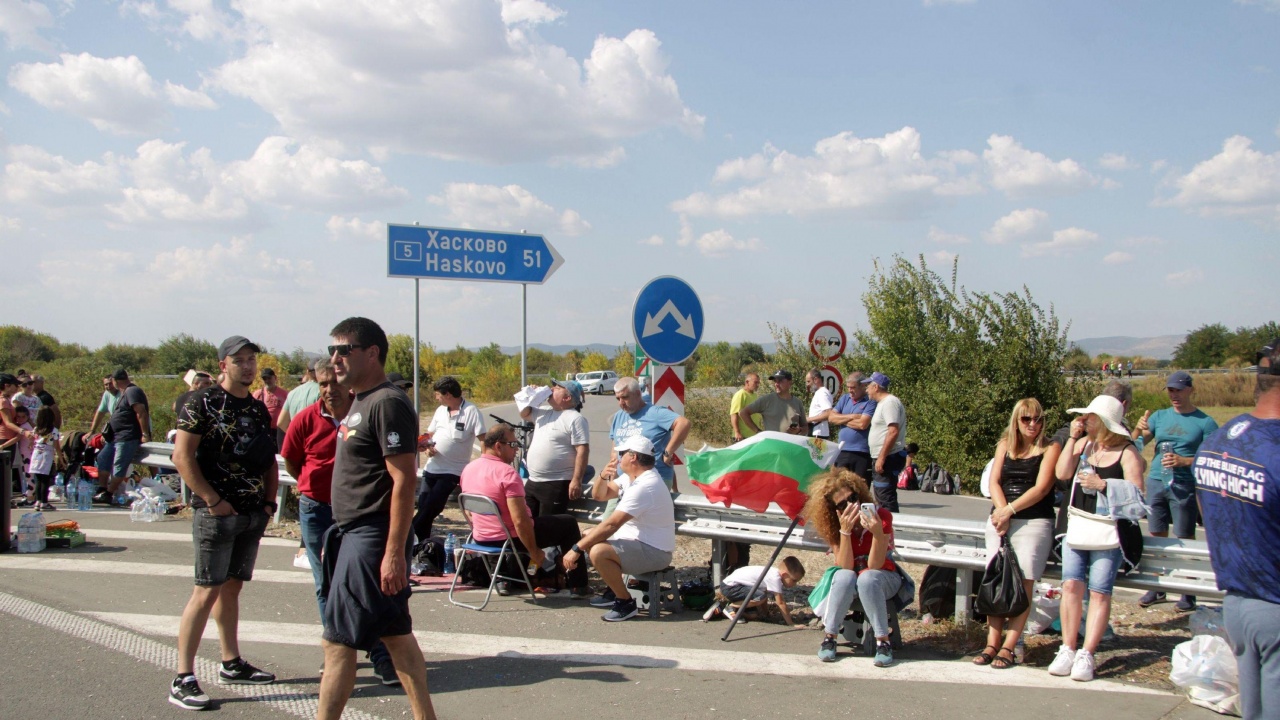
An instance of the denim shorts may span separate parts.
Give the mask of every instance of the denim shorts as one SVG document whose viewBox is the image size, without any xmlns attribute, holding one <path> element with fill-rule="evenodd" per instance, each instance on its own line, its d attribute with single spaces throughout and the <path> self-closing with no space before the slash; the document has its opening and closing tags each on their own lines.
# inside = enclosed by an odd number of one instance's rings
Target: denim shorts
<svg viewBox="0 0 1280 720">
<path fill-rule="evenodd" d="M 112 477 L 123 478 L 128 477 L 128 472 L 142 444 L 140 440 L 120 441 L 114 443 L 114 457 L 112 463 Z"/>
<path fill-rule="evenodd" d="M 1145 485 L 1148 504 L 1148 530 L 1153 533 L 1167 532 L 1172 524 L 1174 537 L 1185 539 L 1194 539 L 1196 534 L 1197 507 L 1194 484 L 1176 481 L 1170 482 L 1155 478 L 1148 478 Z"/>
<path fill-rule="evenodd" d="M 193 520 L 192 530 L 195 549 L 195 585 L 200 586 L 218 586 L 233 578 L 243 581 L 251 581 L 260 542 L 269 520 L 268 514 L 262 510 L 222 517 L 212 515 L 207 508 L 196 508 Z"/>
<path fill-rule="evenodd" d="M 1090 551 L 1073 549 L 1064 541 L 1062 551 L 1062 581 L 1076 580 L 1087 584 L 1089 590 L 1101 594 L 1108 595 L 1112 594 L 1117 574 L 1122 558 L 1122 550 L 1118 548 L 1107 550 L 1096 550 Z"/>
</svg>

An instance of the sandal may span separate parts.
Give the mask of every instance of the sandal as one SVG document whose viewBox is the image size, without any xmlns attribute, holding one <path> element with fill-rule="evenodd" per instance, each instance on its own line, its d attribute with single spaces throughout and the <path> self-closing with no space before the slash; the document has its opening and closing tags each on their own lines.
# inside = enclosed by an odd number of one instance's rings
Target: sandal
<svg viewBox="0 0 1280 720">
<path fill-rule="evenodd" d="M 973 660 L 973 664 L 980 666 L 990 665 L 999 653 L 994 654 L 986 653 L 985 649 L 997 649 L 996 646 L 987 645 L 984 649 L 984 651 L 978 654 Z"/>
<path fill-rule="evenodd" d="M 1014 650 L 1006 647 L 1001 647 L 994 658 L 991 662 L 992 669 L 1007 669 L 1017 664 L 1014 656 Z M 1003 653 L 1009 653 L 1009 657 L 1006 658 Z"/>
</svg>

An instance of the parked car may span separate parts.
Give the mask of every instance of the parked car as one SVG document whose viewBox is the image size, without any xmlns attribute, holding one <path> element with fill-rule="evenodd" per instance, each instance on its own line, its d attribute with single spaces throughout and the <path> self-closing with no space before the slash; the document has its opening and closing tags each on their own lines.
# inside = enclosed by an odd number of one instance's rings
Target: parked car
<svg viewBox="0 0 1280 720">
<path fill-rule="evenodd" d="M 600 395 L 613 392 L 618 377 L 615 371 L 591 371 L 593 372 L 578 373 L 576 379 L 582 386 L 584 394 L 595 394 Z"/>
</svg>

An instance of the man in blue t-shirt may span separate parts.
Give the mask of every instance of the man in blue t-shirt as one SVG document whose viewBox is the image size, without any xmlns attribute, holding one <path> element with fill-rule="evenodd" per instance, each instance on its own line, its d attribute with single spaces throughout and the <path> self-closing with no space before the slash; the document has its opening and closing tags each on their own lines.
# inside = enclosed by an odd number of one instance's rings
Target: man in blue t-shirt
<svg viewBox="0 0 1280 720">
<path fill-rule="evenodd" d="M 1167 537 L 1171 523 L 1175 536 L 1182 539 L 1194 539 L 1198 513 L 1195 498 L 1195 481 L 1191 466 L 1202 442 L 1219 428 L 1216 421 L 1195 406 L 1193 400 L 1194 391 L 1192 377 L 1184 371 L 1176 371 L 1167 378 L 1166 389 L 1172 407 L 1145 414 L 1135 428 L 1135 435 L 1147 442 L 1155 442 L 1155 455 L 1146 480 L 1145 490 L 1149 513 L 1147 525 L 1152 536 Z M 1164 594 L 1149 590 L 1139 601 L 1140 606 L 1145 607 L 1164 600 Z M 1182 612 L 1195 609 L 1195 596 L 1184 595 L 1175 607 Z"/>
<path fill-rule="evenodd" d="M 838 467 L 846 468 L 869 481 L 871 476 L 871 458 L 868 439 L 869 427 L 877 405 L 875 401 L 866 396 L 866 386 L 861 383 L 864 373 L 854 372 L 845 380 L 846 393 L 839 398 L 828 420 L 833 425 L 840 426 L 838 435 L 840 451 L 834 463 Z"/>
<path fill-rule="evenodd" d="M 1225 625 L 1237 660 L 1242 715 L 1246 720 L 1280 717 L 1280 497 L 1277 492 L 1280 481 L 1280 336 L 1258 353 L 1257 401 L 1253 412 L 1236 417 L 1205 441 L 1194 459 L 1194 476 L 1217 586 L 1226 593 L 1223 605 Z"/>
<path fill-rule="evenodd" d="M 690 427 L 690 421 L 667 408 L 645 403 L 642 399 L 638 381 L 634 378 L 620 378 L 615 385 L 614 393 L 620 409 L 613 417 L 610 432 L 611 445 L 616 448 L 632 435 L 642 435 L 652 443 L 655 449 L 655 468 L 669 489 L 675 490 L 674 464 L 677 452 L 684 442 Z M 617 452 L 611 450 L 610 462 L 599 476 L 607 481 L 611 481 L 618 476 L 618 463 Z"/>
</svg>

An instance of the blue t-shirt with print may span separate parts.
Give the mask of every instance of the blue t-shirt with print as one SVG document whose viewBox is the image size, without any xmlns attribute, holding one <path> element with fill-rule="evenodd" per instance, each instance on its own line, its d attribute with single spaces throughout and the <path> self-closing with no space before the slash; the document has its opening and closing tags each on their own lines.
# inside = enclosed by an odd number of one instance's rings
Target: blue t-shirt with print
<svg viewBox="0 0 1280 720">
<path fill-rule="evenodd" d="M 841 425 L 838 436 L 840 450 L 869 453 L 868 430 L 856 430 L 845 425 Z M 837 401 L 834 409 L 835 413 L 843 415 L 853 414 L 873 416 L 877 405 L 876 401 L 864 396 L 863 400 L 855 402 L 850 394 L 846 393 Z"/>
<path fill-rule="evenodd" d="M 1264 420 L 1245 414 L 1234 418 L 1202 444 L 1194 462 L 1197 496 L 1202 512 L 1212 564 L 1220 590 L 1280 605 L 1280 493 L 1280 420 Z"/>
<path fill-rule="evenodd" d="M 663 461 L 663 457 L 669 440 L 672 426 L 678 415 L 666 407 L 647 404 L 633 415 L 620 410 L 614 415 L 609 436 L 613 447 L 620 445 L 623 441 L 635 435 L 642 435 L 653 443 L 656 456 L 655 468 L 666 484 L 670 486 L 674 479 L 674 469 Z"/>
<path fill-rule="evenodd" d="M 1159 480 L 1165 468 L 1161 465 L 1159 455 L 1159 444 L 1163 442 L 1173 442 L 1173 453 L 1183 457 L 1194 457 L 1202 442 L 1219 429 L 1218 424 L 1200 409 L 1182 415 L 1171 407 L 1155 411 L 1148 419 L 1149 428 L 1154 436 L 1150 442 L 1156 450 L 1157 455 L 1149 467 L 1148 477 Z M 1189 487 L 1194 481 L 1192 467 L 1178 467 L 1173 469 L 1173 481 Z"/>
</svg>

